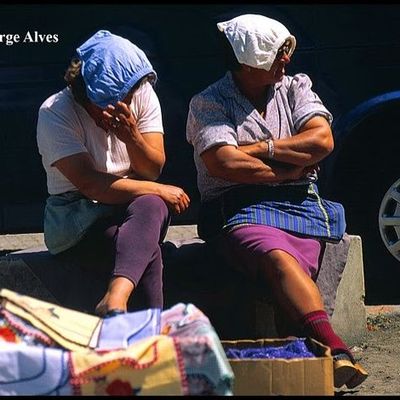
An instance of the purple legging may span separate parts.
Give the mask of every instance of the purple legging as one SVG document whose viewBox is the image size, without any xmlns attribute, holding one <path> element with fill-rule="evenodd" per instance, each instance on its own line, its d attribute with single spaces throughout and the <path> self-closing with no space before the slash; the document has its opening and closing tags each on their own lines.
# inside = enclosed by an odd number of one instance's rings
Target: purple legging
<svg viewBox="0 0 400 400">
<path fill-rule="evenodd" d="M 85 264 L 85 269 L 98 272 L 110 272 L 111 263 L 111 276 L 122 276 L 131 280 L 140 292 L 142 297 L 142 307 L 151 308 L 163 308 L 163 287 L 162 278 L 163 266 L 160 246 L 166 234 L 170 220 L 168 208 L 163 200 L 155 195 L 143 195 L 133 200 L 128 206 L 121 207 L 120 211 L 115 216 L 97 221 L 91 228 L 83 240 L 71 250 L 74 254 L 78 254 Z"/>
</svg>

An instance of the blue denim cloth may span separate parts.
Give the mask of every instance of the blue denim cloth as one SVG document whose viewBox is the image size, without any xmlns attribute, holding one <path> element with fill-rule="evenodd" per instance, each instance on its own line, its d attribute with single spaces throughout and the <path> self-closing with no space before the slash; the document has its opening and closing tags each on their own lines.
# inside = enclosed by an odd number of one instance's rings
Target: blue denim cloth
<svg viewBox="0 0 400 400">
<path fill-rule="evenodd" d="M 90 100 L 99 107 L 104 108 L 110 104 L 114 105 L 119 101 L 123 100 L 134 85 L 142 78 L 150 72 L 156 74 L 150 62 L 144 52 L 139 48 L 128 40 L 105 30 L 100 30 L 79 47 L 76 49 L 78 56 L 82 63 L 81 72 L 86 85 L 86 91 Z"/>
<path fill-rule="evenodd" d="M 51 254 L 56 254 L 71 248 L 81 240 L 87 231 L 99 218 L 111 216 L 117 211 L 117 206 L 98 203 L 84 197 L 77 191 L 75 192 L 67 192 L 62 194 L 49 196 L 46 202 L 44 217 L 44 240 L 48 249 Z"/>
</svg>

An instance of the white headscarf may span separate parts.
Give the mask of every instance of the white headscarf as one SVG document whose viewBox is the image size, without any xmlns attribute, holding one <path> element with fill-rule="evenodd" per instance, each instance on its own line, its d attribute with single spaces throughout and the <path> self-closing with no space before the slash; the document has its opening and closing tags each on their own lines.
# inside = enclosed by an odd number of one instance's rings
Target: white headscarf
<svg viewBox="0 0 400 400">
<path fill-rule="evenodd" d="M 239 63 L 262 69 L 269 71 L 276 57 L 278 49 L 288 40 L 291 42 L 290 50 L 288 55 L 291 56 L 296 46 L 296 39 L 283 24 L 275 20 L 261 15 L 253 14 L 246 14 L 234 18 L 228 21 L 217 23 L 219 31 L 224 32 L 232 47 Z"/>
</svg>

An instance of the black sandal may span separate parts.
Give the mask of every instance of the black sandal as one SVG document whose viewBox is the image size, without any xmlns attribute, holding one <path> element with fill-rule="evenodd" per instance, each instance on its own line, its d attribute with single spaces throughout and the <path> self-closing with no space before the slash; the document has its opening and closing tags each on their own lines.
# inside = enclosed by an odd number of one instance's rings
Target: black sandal
<svg viewBox="0 0 400 400">
<path fill-rule="evenodd" d="M 127 312 L 121 309 L 115 308 L 117 309 L 112 309 L 105 313 L 103 317 L 102 318 L 104 319 L 114 317 L 118 315 L 124 314 Z"/>
</svg>

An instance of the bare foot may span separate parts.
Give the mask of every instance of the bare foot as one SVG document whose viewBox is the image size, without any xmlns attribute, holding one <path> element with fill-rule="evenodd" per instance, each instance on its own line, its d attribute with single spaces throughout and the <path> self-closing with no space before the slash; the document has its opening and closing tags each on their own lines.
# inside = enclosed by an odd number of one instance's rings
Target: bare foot
<svg viewBox="0 0 400 400">
<path fill-rule="evenodd" d="M 127 311 L 127 304 L 130 296 L 135 286 L 130 280 L 124 277 L 115 277 L 110 283 L 107 292 L 98 304 L 95 309 L 95 313 L 97 316 L 104 317 L 109 311 L 117 309 L 123 311 Z"/>
<path fill-rule="evenodd" d="M 107 292 L 105 296 L 103 298 L 98 304 L 95 309 L 95 313 L 97 316 L 104 317 L 110 310 L 117 309 L 124 311 L 127 311 L 127 307 L 126 302 L 114 301 L 110 301 L 110 294 Z"/>
</svg>

